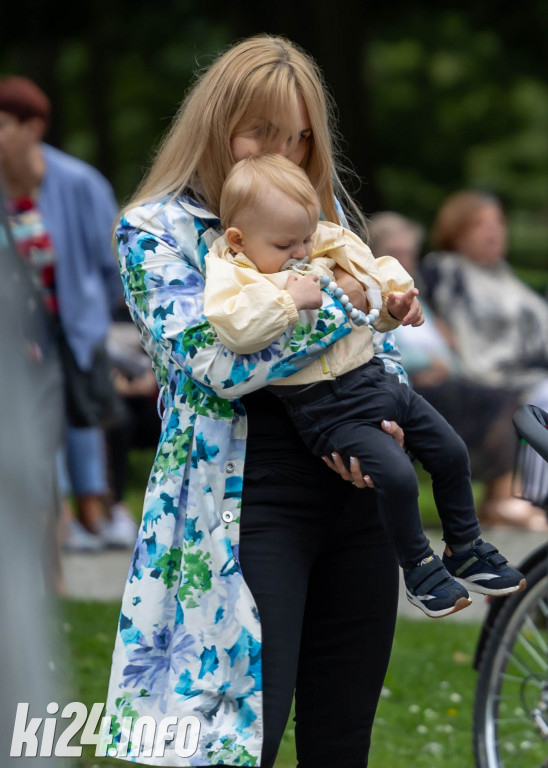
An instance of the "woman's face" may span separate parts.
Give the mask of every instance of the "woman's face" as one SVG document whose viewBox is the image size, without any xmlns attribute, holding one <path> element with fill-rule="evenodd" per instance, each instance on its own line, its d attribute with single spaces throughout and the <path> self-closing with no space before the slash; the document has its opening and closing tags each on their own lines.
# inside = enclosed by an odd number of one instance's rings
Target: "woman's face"
<svg viewBox="0 0 548 768">
<path fill-rule="evenodd" d="M 236 162 L 251 156 L 266 152 L 283 155 L 299 166 L 307 153 L 312 135 L 312 131 L 307 108 L 303 98 L 298 96 L 298 140 L 294 144 L 293 139 L 292 121 L 289 116 L 281 115 L 275 124 L 269 123 L 265 130 L 264 121 L 259 119 L 254 121 L 244 118 L 237 127 L 231 139 L 231 150 Z"/>
<path fill-rule="evenodd" d="M 455 241 L 456 250 L 477 264 L 485 266 L 493 266 L 503 260 L 507 250 L 507 229 L 503 212 L 497 204 L 488 204 L 478 209 L 471 215 L 468 225 L 462 234 Z"/>
</svg>

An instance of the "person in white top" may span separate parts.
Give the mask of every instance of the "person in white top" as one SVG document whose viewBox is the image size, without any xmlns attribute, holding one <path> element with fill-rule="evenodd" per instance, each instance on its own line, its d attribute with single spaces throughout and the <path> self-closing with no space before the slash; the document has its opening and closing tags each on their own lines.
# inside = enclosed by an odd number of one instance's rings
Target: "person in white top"
<svg viewBox="0 0 548 768">
<path fill-rule="evenodd" d="M 516 437 L 511 418 L 519 404 L 519 393 L 512 386 L 512 382 L 488 383 L 466 371 L 450 327 L 433 311 L 425 299 L 421 277 L 419 257 L 425 233 L 420 224 L 394 211 L 382 211 L 374 214 L 368 220 L 369 245 L 375 257 L 389 252 L 413 276 L 416 285 L 421 291 L 422 305 L 425 322 L 420 328 L 400 327 L 394 330 L 403 365 L 416 392 L 421 395 L 444 416 L 466 443 L 470 458 L 472 479 L 482 482 L 482 498 L 477 512 L 482 526 L 508 526 L 541 532 L 548 531 L 545 512 L 528 501 L 513 495 L 518 489 L 513 470 L 516 450 Z M 451 314 L 450 301 L 443 312 Z"/>
<path fill-rule="evenodd" d="M 420 270 L 426 297 L 435 312 L 449 327 L 466 375 L 486 385 L 514 390 L 522 403 L 529 403 L 548 410 L 548 303 L 545 296 L 534 290 L 518 277 L 508 261 L 508 228 L 505 213 L 499 200 L 491 194 L 474 190 L 460 190 L 449 196 L 441 205 L 432 227 L 431 240 L 434 248 L 421 262 Z M 544 474 L 545 461 L 531 450 L 531 461 L 536 462 L 539 475 Z"/>
</svg>

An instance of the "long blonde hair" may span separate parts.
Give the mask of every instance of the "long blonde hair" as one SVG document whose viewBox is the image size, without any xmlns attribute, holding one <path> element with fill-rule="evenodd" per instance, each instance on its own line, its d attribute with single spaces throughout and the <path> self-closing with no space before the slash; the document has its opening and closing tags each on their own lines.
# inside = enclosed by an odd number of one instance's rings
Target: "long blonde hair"
<svg viewBox="0 0 548 768">
<path fill-rule="evenodd" d="M 293 136 L 297 137 L 299 95 L 303 98 L 308 111 L 312 133 L 309 146 L 301 164 L 316 189 L 325 218 L 336 223 L 339 219 L 333 195 L 342 197 L 353 221 L 359 226 L 365 225 L 362 214 L 346 193 L 340 181 L 335 164 L 333 106 L 320 71 L 313 59 L 293 43 L 281 37 L 258 35 L 239 42 L 220 55 L 206 71 L 200 75 L 186 96 L 157 152 L 152 166 L 124 210 L 169 195 L 178 195 L 188 188 L 198 193 L 209 210 L 218 215 L 222 185 L 234 161 L 230 143 L 236 127 L 245 116 L 254 115 L 275 123 L 279 114 L 291 115 L 294 128 Z"/>
</svg>

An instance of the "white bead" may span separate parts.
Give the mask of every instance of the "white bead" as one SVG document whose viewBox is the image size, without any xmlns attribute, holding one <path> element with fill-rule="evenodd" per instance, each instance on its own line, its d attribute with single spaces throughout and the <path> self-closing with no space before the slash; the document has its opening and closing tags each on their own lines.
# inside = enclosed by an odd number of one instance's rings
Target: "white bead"
<svg viewBox="0 0 548 768">
<path fill-rule="evenodd" d="M 344 305 L 343 306 L 347 304 L 349 301 L 349 297 L 345 294 L 344 294 L 338 298 L 340 298 L 340 302 Z"/>
<path fill-rule="evenodd" d="M 350 318 L 353 319 L 357 318 L 360 315 L 359 310 L 358 310 L 354 307 L 353 307 L 349 314 Z"/>
<path fill-rule="evenodd" d="M 335 292 L 337 290 L 337 286 L 336 282 L 332 281 L 329 281 L 327 287 L 331 292 Z"/>
</svg>

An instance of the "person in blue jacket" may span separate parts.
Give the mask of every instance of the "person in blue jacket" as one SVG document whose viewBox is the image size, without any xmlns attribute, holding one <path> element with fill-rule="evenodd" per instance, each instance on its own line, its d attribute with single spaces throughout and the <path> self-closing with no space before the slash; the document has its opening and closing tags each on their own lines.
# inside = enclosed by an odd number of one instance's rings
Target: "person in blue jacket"
<svg viewBox="0 0 548 768">
<path fill-rule="evenodd" d="M 6 197 L 11 226 L 20 254 L 26 261 L 39 286 L 55 326 L 59 328 L 78 366 L 86 371 L 93 365 L 95 351 L 105 340 L 111 321 L 112 310 L 123 302 L 122 286 L 111 244 L 111 235 L 118 208 L 112 187 L 100 172 L 87 163 L 42 141 L 50 121 L 51 106 L 48 97 L 34 82 L 25 77 L 10 76 L 0 79 L 0 177 Z M 82 528 L 70 521 L 68 542 L 88 548 L 98 548 L 118 532 L 105 511 L 104 500 L 108 490 L 103 429 L 76 425 L 69 420 L 66 428 L 65 465 L 60 460 L 59 475 L 62 493 L 74 492 Z"/>
</svg>

